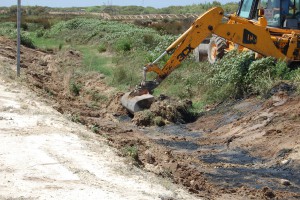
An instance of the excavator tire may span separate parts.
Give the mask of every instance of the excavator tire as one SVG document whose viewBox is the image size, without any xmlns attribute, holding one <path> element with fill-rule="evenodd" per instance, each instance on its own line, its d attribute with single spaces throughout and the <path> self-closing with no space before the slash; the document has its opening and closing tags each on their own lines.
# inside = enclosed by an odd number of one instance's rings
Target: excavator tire
<svg viewBox="0 0 300 200">
<path fill-rule="evenodd" d="M 212 64 L 216 62 L 216 61 L 220 59 L 224 56 L 226 51 L 225 50 L 228 46 L 226 40 L 224 38 L 214 35 L 213 35 L 210 40 L 210 42 L 208 46 L 208 61 Z"/>
</svg>

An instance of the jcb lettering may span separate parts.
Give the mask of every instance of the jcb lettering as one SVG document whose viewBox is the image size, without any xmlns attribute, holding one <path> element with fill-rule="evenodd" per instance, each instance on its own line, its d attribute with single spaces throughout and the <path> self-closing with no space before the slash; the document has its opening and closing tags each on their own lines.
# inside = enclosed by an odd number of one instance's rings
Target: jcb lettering
<svg viewBox="0 0 300 200">
<path fill-rule="evenodd" d="M 184 60 L 189 53 L 193 50 L 193 49 L 190 45 L 186 47 L 177 57 L 177 58 L 180 62 Z"/>
<path fill-rule="evenodd" d="M 243 43 L 246 44 L 256 44 L 257 42 L 257 36 L 248 30 L 246 29 L 244 29 L 243 38 Z"/>
</svg>

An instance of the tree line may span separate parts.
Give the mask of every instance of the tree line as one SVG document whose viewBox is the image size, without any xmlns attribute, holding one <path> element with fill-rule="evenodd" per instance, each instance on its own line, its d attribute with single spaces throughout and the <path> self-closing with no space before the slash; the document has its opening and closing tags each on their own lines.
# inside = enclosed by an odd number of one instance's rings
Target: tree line
<svg viewBox="0 0 300 200">
<path fill-rule="evenodd" d="M 23 13 L 27 15 L 42 15 L 47 13 L 51 11 L 68 12 L 103 12 L 108 13 L 111 15 L 125 15 L 148 14 L 199 14 L 203 13 L 209 9 L 213 7 L 222 7 L 226 13 L 235 13 L 238 7 L 238 2 L 233 2 L 222 4 L 217 1 L 211 2 L 198 4 L 194 4 L 185 6 L 172 6 L 161 8 L 148 7 L 136 6 L 122 6 L 106 5 L 86 7 L 80 7 L 58 8 L 54 8 L 38 6 L 22 6 Z M 1 10 L 5 10 L 8 15 L 15 15 L 17 9 L 15 5 L 10 7 L 1 7 Z"/>
</svg>

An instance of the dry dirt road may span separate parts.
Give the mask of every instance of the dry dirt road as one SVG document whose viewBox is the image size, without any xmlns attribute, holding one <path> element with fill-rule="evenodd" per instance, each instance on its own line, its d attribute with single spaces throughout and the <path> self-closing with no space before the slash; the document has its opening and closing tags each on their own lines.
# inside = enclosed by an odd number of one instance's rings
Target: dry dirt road
<svg viewBox="0 0 300 200">
<path fill-rule="evenodd" d="M 26 88 L 21 86 L 18 82 L 9 81 L 0 76 L 0 199 L 105 199 L 197 199 L 187 192 L 170 182 L 126 164 L 125 159 L 117 156 L 115 150 L 107 145 L 105 139 L 87 130 L 82 126 L 72 122 L 52 108 L 48 106 Z M 1 65 L 0 69 L 3 73 Z"/>
</svg>

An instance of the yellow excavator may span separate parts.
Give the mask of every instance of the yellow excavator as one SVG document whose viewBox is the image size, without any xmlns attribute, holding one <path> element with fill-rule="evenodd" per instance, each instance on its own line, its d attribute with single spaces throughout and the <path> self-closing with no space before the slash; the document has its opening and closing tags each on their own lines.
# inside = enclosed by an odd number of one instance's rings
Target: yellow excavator
<svg viewBox="0 0 300 200">
<path fill-rule="evenodd" d="M 152 95 L 153 91 L 171 72 L 177 68 L 180 64 L 204 39 L 212 35 L 209 45 L 208 52 L 208 60 L 212 63 L 221 58 L 225 52 L 233 49 L 246 50 L 251 50 L 262 56 L 270 56 L 290 63 L 300 61 L 300 32 L 299 28 L 300 22 L 300 11 L 300 5 L 299 0 L 289 1 L 291 0 L 241 0 L 237 13 L 233 14 L 225 14 L 223 9 L 219 7 L 212 8 L 196 19 L 188 30 L 184 33 L 174 42 L 153 62 L 143 67 L 143 78 L 140 84 L 131 92 L 126 93 L 121 99 L 121 103 L 129 112 L 134 113 L 149 108 L 154 99 Z M 167 54 L 171 55 L 169 59 L 161 69 L 157 63 Z M 149 82 L 146 78 L 147 72 L 153 72 L 157 74 L 156 78 Z"/>
</svg>

